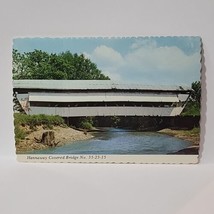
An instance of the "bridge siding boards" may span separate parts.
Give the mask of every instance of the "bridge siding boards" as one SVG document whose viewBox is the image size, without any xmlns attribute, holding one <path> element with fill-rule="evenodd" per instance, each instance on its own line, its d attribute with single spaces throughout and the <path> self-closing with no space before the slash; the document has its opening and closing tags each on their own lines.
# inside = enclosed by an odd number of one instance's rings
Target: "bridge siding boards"
<svg viewBox="0 0 214 214">
<path fill-rule="evenodd" d="M 16 80 L 13 82 L 14 88 L 14 92 L 18 93 L 18 99 L 27 100 L 29 108 L 29 110 L 25 109 L 27 114 L 38 114 L 59 115 L 63 117 L 97 116 L 175 116 L 180 114 L 183 109 L 184 104 L 188 98 L 191 90 L 187 87 L 182 86 L 147 86 L 139 84 L 121 84 L 106 80 L 26 80 Z M 108 106 L 108 102 L 130 102 L 123 106 Z M 78 103 L 82 106 L 76 106 L 76 108 L 68 103 Z M 96 106 L 88 106 L 86 105 L 92 102 Z M 64 103 L 61 107 L 57 107 L 57 104 Z M 49 107 L 49 103 L 53 103 L 51 107 Z M 107 103 L 104 107 L 103 103 Z M 102 107 L 98 105 L 102 103 Z M 134 104 L 138 102 L 138 105 Z"/>
<path fill-rule="evenodd" d="M 147 107 L 114 107 L 110 106 L 111 107 L 58 107 L 32 107 L 28 114 L 41 114 L 54 115 L 58 115 L 64 117 L 70 117 L 72 114 L 72 117 L 91 116 L 149 116 L 175 116 L 180 114 L 182 110 L 182 107 Z"/>
<path fill-rule="evenodd" d="M 29 101 L 34 102 L 116 102 L 114 101 L 122 102 L 120 101 L 129 102 L 179 102 L 179 97 L 175 94 L 164 94 L 132 93 L 77 93 L 71 93 L 63 94 L 65 93 L 60 94 L 52 93 L 29 93 Z"/>
</svg>

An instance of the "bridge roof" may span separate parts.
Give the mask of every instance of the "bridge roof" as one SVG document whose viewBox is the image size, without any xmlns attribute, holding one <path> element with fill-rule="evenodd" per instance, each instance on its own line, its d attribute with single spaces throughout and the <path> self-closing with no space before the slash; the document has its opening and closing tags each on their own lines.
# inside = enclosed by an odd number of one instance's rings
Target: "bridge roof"
<svg viewBox="0 0 214 214">
<path fill-rule="evenodd" d="M 154 91 L 152 90 L 159 91 L 190 91 L 191 89 L 190 87 L 184 86 L 166 86 L 150 85 L 136 84 L 126 83 L 114 82 L 110 80 L 14 80 L 13 83 L 13 87 L 17 89 L 31 89 L 58 90 L 110 90 L 114 89 L 119 90 L 149 90 Z"/>
</svg>

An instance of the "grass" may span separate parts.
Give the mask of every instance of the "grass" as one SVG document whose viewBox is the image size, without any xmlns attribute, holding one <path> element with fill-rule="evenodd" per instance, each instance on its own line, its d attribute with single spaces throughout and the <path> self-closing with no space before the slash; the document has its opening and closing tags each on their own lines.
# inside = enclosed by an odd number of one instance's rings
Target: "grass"
<svg viewBox="0 0 214 214">
<path fill-rule="evenodd" d="M 27 135 L 28 133 L 21 127 L 29 126 L 32 131 L 36 130 L 36 126 L 39 126 L 42 125 L 44 129 L 45 128 L 51 129 L 55 126 L 66 126 L 62 117 L 58 116 L 44 115 L 45 114 L 37 115 L 28 115 L 20 113 L 14 113 L 14 117 L 15 135 L 16 143 L 25 138 Z"/>
<path fill-rule="evenodd" d="M 161 133 L 167 134 L 178 138 L 192 142 L 194 145 L 198 145 L 200 140 L 200 128 L 196 127 L 191 130 L 177 130 L 165 129 L 158 131 Z"/>
<path fill-rule="evenodd" d="M 43 125 L 50 126 L 65 125 L 63 118 L 59 116 L 43 115 L 45 114 L 35 115 L 29 115 L 17 113 L 15 113 L 14 116 L 14 123 L 20 125 L 25 126 L 27 125 L 31 127 L 36 126 Z"/>
<path fill-rule="evenodd" d="M 183 132 L 187 135 L 191 136 L 192 135 L 199 135 L 200 133 L 200 128 L 194 128 L 191 130 L 184 130 Z"/>
<path fill-rule="evenodd" d="M 27 135 L 27 133 L 22 129 L 21 128 L 19 125 L 15 125 L 15 130 L 14 128 L 15 132 L 15 140 L 16 144 L 20 142 L 20 140 L 26 139 L 25 138 Z"/>
</svg>

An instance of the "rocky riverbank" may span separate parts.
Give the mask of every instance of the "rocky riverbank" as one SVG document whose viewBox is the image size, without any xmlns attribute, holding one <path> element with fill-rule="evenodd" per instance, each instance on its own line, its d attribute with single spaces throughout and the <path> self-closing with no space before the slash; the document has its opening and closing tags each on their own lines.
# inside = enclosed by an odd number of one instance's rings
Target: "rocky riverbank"
<svg viewBox="0 0 214 214">
<path fill-rule="evenodd" d="M 53 129 L 46 129 L 42 126 L 36 126 L 34 131 L 30 130 L 30 128 L 26 126 L 22 129 L 26 129 L 24 130 L 29 134 L 23 139 L 16 143 L 16 151 L 18 154 L 26 152 L 26 151 L 39 150 L 45 149 L 49 147 L 49 146 L 37 142 L 35 139 L 41 139 L 43 133 L 47 131 L 53 131 L 55 136 L 55 141 L 58 142 L 57 146 L 60 146 L 79 140 L 89 139 L 93 137 L 91 134 L 83 131 L 79 131 L 68 127 L 54 126 Z"/>
</svg>

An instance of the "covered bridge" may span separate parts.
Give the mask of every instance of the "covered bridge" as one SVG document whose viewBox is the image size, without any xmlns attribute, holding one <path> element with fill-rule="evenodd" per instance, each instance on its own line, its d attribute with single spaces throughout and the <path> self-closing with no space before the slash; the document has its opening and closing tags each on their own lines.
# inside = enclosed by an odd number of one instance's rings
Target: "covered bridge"
<svg viewBox="0 0 214 214">
<path fill-rule="evenodd" d="M 191 91 L 190 87 L 178 86 L 151 86 L 139 84 L 135 84 L 119 83 L 108 80 L 13 80 L 13 86 L 14 94 L 18 99 L 22 107 L 27 114 L 35 115 L 36 114 L 59 115 L 63 117 L 73 117 L 96 116 L 175 116 L 180 115 L 190 95 Z"/>
</svg>

